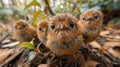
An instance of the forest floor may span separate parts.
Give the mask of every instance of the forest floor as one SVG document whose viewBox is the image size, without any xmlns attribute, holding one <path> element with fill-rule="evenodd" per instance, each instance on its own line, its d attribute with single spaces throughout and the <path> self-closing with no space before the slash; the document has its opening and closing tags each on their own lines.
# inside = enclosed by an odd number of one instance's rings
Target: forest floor
<svg viewBox="0 0 120 67">
<path fill-rule="evenodd" d="M 13 40 L 12 39 L 12 33 L 11 31 L 13 30 L 12 25 L 8 24 L 6 24 L 0 23 L 0 67 L 35 67 L 37 66 L 42 67 L 46 67 L 48 62 L 47 61 L 51 59 L 53 55 L 48 49 L 44 49 L 47 47 L 42 47 L 41 51 L 45 54 L 44 55 L 40 55 L 37 51 L 36 53 L 37 53 L 33 59 L 31 60 L 30 61 L 29 57 L 33 57 L 28 53 L 32 52 L 32 51 L 28 49 L 23 47 L 19 47 L 17 46 L 20 42 Z M 89 57 L 90 59 L 86 61 L 86 66 L 90 67 L 91 64 L 91 67 L 95 67 L 96 65 L 100 67 L 102 66 L 103 67 L 111 67 L 116 66 L 120 67 L 120 26 L 106 26 L 105 28 L 104 26 L 100 34 L 100 35 L 95 41 L 91 42 L 89 48 L 92 50 L 88 50 L 88 49 L 83 47 L 80 51 L 81 51 L 83 55 Z M 62 59 L 59 57 L 57 57 L 52 61 L 53 67 L 63 67 L 63 63 L 64 64 L 66 63 L 62 61 L 66 61 L 66 59 Z M 80 66 L 78 64 L 77 66 L 74 62 L 73 66 L 76 67 Z"/>
</svg>

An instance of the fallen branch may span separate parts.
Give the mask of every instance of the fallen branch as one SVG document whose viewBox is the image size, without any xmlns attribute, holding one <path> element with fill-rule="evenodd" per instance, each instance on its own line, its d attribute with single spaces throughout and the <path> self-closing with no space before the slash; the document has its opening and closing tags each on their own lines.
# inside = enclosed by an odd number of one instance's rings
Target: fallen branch
<svg viewBox="0 0 120 67">
<path fill-rule="evenodd" d="M 16 50 L 15 54 L 14 54 L 8 58 L 1 64 L 0 63 L 0 67 L 2 67 L 9 63 L 10 62 L 16 57 L 20 54 L 22 53 L 25 48 L 24 48 L 18 47 L 20 48 L 15 48 L 15 52 Z M 18 51 L 19 51 L 19 52 L 18 53 Z"/>
<path fill-rule="evenodd" d="M 104 66 L 102 67 L 113 67 L 115 65 L 120 66 L 120 60 L 113 56 L 109 54 L 106 54 L 102 51 L 98 49 L 92 48 L 91 46 L 87 48 L 83 47 L 82 46 L 80 50 L 83 54 L 84 55 L 92 59 L 93 60 L 98 62 Z"/>
<path fill-rule="evenodd" d="M 120 38 L 108 36 L 101 36 L 106 38 L 115 39 L 120 40 Z"/>
<path fill-rule="evenodd" d="M 0 39 L 0 45 L 9 35 L 10 37 L 10 33 L 7 33 L 5 36 Z"/>
</svg>

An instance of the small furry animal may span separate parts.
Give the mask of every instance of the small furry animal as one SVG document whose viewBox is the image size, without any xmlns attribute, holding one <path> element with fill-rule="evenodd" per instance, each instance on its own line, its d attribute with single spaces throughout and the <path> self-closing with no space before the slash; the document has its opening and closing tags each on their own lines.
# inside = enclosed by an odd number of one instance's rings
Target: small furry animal
<svg viewBox="0 0 120 67">
<path fill-rule="evenodd" d="M 23 20 L 19 20 L 17 21 L 16 21 L 14 26 L 13 37 L 17 40 L 21 42 L 28 42 L 32 40 L 34 38 L 35 38 L 35 42 L 37 45 L 38 41 L 39 43 L 36 32 L 36 28 L 30 25 L 27 21 Z"/>
<path fill-rule="evenodd" d="M 49 24 L 48 36 L 48 40 L 46 46 L 54 53 L 58 55 L 67 55 L 72 54 L 76 52 L 77 52 L 77 51 L 81 45 L 83 41 L 82 35 L 78 28 L 79 28 L 77 21 L 77 19 L 70 14 L 65 13 L 62 13 L 58 14 L 51 18 L 51 20 Z"/>
<path fill-rule="evenodd" d="M 47 40 L 48 28 L 48 21 L 47 20 L 44 20 L 40 21 L 37 25 L 37 35 L 40 41 L 44 44 L 46 44 Z"/>
<path fill-rule="evenodd" d="M 79 49 L 83 42 L 82 33 L 79 29 L 79 26 L 77 22 L 78 21 L 75 17 L 70 14 L 66 13 L 60 13 L 52 17 L 49 24 L 48 25 L 48 34 L 47 38 L 48 40 L 46 44 L 46 47 L 50 49 L 53 53 L 54 54 L 57 56 L 66 56 L 66 54 L 69 58 L 69 62 L 67 63 L 71 63 L 70 64 L 76 61 L 79 61 L 77 62 L 81 63 L 81 67 L 84 67 L 84 58 L 82 54 L 80 52 L 79 54 Z"/>
<path fill-rule="evenodd" d="M 99 36 L 101 28 L 103 21 L 103 13 L 101 11 L 94 9 L 89 9 L 85 11 L 80 15 L 79 23 L 80 27 L 80 30 L 82 30 L 82 34 L 84 39 L 84 43 L 87 44 L 93 41 L 94 39 L 95 41 L 95 38 Z"/>
</svg>

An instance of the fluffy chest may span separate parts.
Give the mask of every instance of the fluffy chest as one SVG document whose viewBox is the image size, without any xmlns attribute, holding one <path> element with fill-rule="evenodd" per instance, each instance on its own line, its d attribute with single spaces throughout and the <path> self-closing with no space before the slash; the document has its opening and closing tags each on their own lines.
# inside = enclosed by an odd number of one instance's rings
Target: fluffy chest
<svg viewBox="0 0 120 67">
<path fill-rule="evenodd" d="M 77 51 L 78 51 L 79 48 L 82 42 L 81 37 L 76 37 L 71 40 L 72 41 L 67 42 L 63 41 L 61 42 L 54 40 L 48 40 L 47 45 L 48 48 L 52 50 L 51 51 L 58 55 L 67 55 L 75 53 Z"/>
</svg>

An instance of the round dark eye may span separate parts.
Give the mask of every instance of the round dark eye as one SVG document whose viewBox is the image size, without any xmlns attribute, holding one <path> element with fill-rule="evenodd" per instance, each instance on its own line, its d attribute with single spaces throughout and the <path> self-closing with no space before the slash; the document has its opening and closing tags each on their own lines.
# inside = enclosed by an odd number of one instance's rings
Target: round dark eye
<svg viewBox="0 0 120 67">
<path fill-rule="evenodd" d="M 15 29 L 17 29 L 17 26 L 15 26 Z"/>
<path fill-rule="evenodd" d="M 85 20 L 85 17 L 83 15 L 82 20 Z"/>
<path fill-rule="evenodd" d="M 39 31 L 41 31 L 41 28 L 39 28 Z"/>
<path fill-rule="evenodd" d="M 53 22 L 51 25 L 51 29 L 54 29 L 55 28 L 55 24 Z"/>
<path fill-rule="evenodd" d="M 24 24 L 23 27 L 26 27 L 28 25 Z"/>
<path fill-rule="evenodd" d="M 97 19 L 98 19 L 98 14 L 95 14 L 94 18 Z"/>
<path fill-rule="evenodd" d="M 70 27 L 73 28 L 74 28 L 74 24 L 73 21 L 70 21 Z"/>
</svg>

